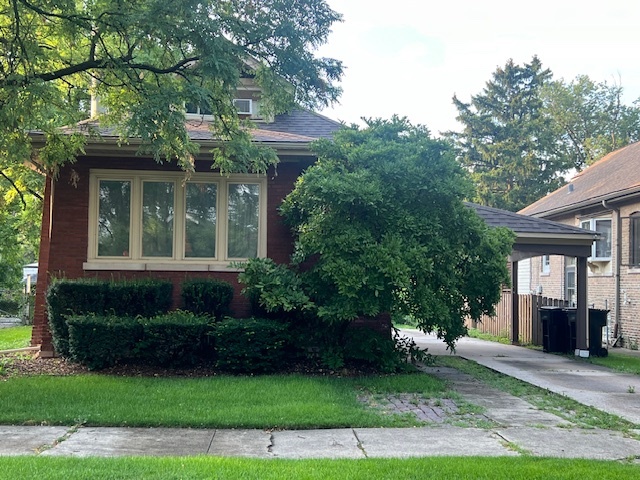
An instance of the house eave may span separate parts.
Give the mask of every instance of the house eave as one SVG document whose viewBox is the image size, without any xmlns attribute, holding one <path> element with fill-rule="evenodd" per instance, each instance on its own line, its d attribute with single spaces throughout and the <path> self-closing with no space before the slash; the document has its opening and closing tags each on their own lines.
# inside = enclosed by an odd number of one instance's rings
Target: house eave
<svg viewBox="0 0 640 480">
<path fill-rule="evenodd" d="M 123 142 L 118 137 L 101 137 L 96 141 L 92 141 L 86 144 L 84 148 L 84 156 L 92 156 L 127 157 L 138 154 L 143 142 L 139 139 L 133 138 Z M 294 156 L 299 157 L 315 157 L 315 155 L 310 149 L 310 142 L 277 142 L 255 141 L 253 143 L 257 145 L 274 149 L 278 155 Z M 223 142 L 211 140 L 193 140 L 201 147 L 196 159 L 205 159 L 209 150 L 221 146 Z M 45 135 L 39 132 L 30 133 L 32 145 L 37 148 L 45 145 Z"/>
<path fill-rule="evenodd" d="M 612 203 L 622 202 L 640 196 L 640 186 L 622 191 L 618 191 L 594 197 L 578 202 L 562 206 L 557 208 L 529 214 L 530 216 L 538 218 L 547 218 L 559 216 L 565 213 L 574 212 L 578 210 L 597 207 L 601 206 L 602 202 L 604 201 Z"/>
</svg>

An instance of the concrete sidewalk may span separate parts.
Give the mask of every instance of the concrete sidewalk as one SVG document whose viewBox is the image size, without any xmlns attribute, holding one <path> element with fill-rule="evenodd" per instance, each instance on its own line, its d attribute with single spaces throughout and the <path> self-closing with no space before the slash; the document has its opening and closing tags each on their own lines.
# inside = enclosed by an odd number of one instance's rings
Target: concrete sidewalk
<svg viewBox="0 0 640 480">
<path fill-rule="evenodd" d="M 297 459 L 306 458 L 364 458 L 440 456 L 516 456 L 520 455 L 617 460 L 640 457 L 640 442 L 623 436 L 617 432 L 560 428 L 517 427 L 490 429 L 464 428 L 449 426 L 413 428 L 367 428 L 290 431 L 231 430 L 144 428 L 81 428 L 14 426 L 0 426 L 0 455 L 28 455 L 85 457 L 146 456 L 180 456 L 203 455 L 244 457 Z"/>
<path fill-rule="evenodd" d="M 459 340 L 454 354 L 472 360 L 489 368 L 532 384 L 569 397 L 581 403 L 621 417 L 640 426 L 640 375 L 618 373 L 604 367 L 600 367 L 579 359 L 575 359 L 518 346 L 508 345 L 465 337 Z M 446 345 L 434 335 L 429 335 L 413 330 L 403 330 L 404 334 L 413 337 L 418 346 L 428 348 L 428 352 L 435 355 L 447 355 L 452 353 L 446 350 Z"/>
<path fill-rule="evenodd" d="M 471 425 L 482 426 L 486 428 L 458 427 L 448 423 L 417 428 L 360 428 L 274 431 L 166 428 L 120 428 L 25 426 L 0 426 L 0 455 L 85 456 L 179 456 L 202 455 L 265 458 L 354 458 L 436 456 L 510 456 L 527 455 L 553 457 L 619 460 L 632 458 L 640 464 L 640 442 L 615 431 L 581 429 L 550 413 L 538 410 L 523 400 L 492 388 L 459 371 L 442 367 L 426 367 L 425 371 L 444 379 L 465 401 L 484 408 Z M 587 363 L 524 348 L 465 338 L 460 340 L 455 353 L 496 370 L 572 398 L 640 424 L 640 377 L 615 373 Z M 406 329 L 420 347 L 427 347 L 432 354 L 447 355 L 445 345 L 435 337 Z M 634 388 L 637 394 L 629 393 Z"/>
</svg>

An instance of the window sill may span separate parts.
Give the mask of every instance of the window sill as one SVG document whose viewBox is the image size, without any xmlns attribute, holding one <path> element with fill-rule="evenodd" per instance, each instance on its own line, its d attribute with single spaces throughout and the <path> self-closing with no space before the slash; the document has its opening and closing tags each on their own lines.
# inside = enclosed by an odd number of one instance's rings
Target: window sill
<svg viewBox="0 0 640 480">
<path fill-rule="evenodd" d="M 196 271 L 223 272 L 242 272 L 244 269 L 231 267 L 229 262 L 203 263 L 173 261 L 161 262 L 129 261 L 103 261 L 95 260 L 82 263 L 84 271 L 117 271 L 121 270 L 130 271 Z"/>
<path fill-rule="evenodd" d="M 640 266 L 629 266 L 627 272 L 629 274 L 640 274 Z"/>
</svg>

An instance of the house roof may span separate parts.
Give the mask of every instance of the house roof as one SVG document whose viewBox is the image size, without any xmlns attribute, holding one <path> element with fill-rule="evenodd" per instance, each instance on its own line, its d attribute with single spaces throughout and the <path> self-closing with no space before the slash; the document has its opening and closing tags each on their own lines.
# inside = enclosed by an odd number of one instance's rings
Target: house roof
<svg viewBox="0 0 640 480">
<path fill-rule="evenodd" d="M 488 225 L 494 227 L 506 227 L 515 232 L 518 237 L 529 237 L 533 235 L 546 236 L 552 237 L 579 236 L 593 239 L 599 235 L 595 232 L 577 227 L 567 225 L 549 220 L 529 216 L 495 208 L 480 205 L 472 203 L 465 203 L 470 207 L 474 209 L 479 216 L 483 218 Z"/>
<path fill-rule="evenodd" d="M 288 113 L 275 116 L 274 122 L 255 122 L 255 128 L 251 130 L 255 142 L 299 143 L 308 143 L 319 138 L 331 138 L 336 131 L 341 128 L 343 124 L 308 110 L 296 109 Z M 186 124 L 189 135 L 192 140 L 202 142 L 215 142 L 219 140 L 213 136 L 210 128 L 211 122 L 199 119 L 187 119 Z M 88 133 L 92 131 L 98 134 L 105 140 L 118 137 L 116 130 L 110 127 L 103 126 L 95 119 L 83 121 L 65 130 L 69 133 L 79 131 Z"/>
<path fill-rule="evenodd" d="M 566 185 L 522 209 L 519 213 L 532 216 L 545 217 L 582 208 L 598 205 L 604 200 L 612 200 L 640 194 L 640 141 L 610 153 L 578 174 Z"/>
</svg>

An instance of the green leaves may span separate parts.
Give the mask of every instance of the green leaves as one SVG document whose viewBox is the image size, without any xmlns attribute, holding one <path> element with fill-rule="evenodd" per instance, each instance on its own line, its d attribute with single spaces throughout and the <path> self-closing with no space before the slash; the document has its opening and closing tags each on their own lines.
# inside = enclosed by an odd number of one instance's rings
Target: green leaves
<svg viewBox="0 0 640 480">
<path fill-rule="evenodd" d="M 389 120 L 369 120 L 367 129 L 353 127 L 337 132 L 334 142 L 322 141 L 316 144 L 319 161 L 305 172 L 281 206 L 281 212 L 292 229 L 296 239 L 293 267 L 298 269 L 299 287 L 316 305 L 319 318 L 329 324 L 343 323 L 362 316 L 374 316 L 382 312 L 413 315 L 422 330 L 437 331 L 450 345 L 465 332 L 463 320 L 466 315 L 476 316 L 489 311 L 499 298 L 501 282 L 507 280 L 506 259 L 514 237 L 510 233 L 490 230 L 462 201 L 471 191 L 468 176 L 455 162 L 451 149 L 446 143 L 432 139 L 425 128 L 412 126 L 406 119 L 395 117 Z"/>
</svg>

